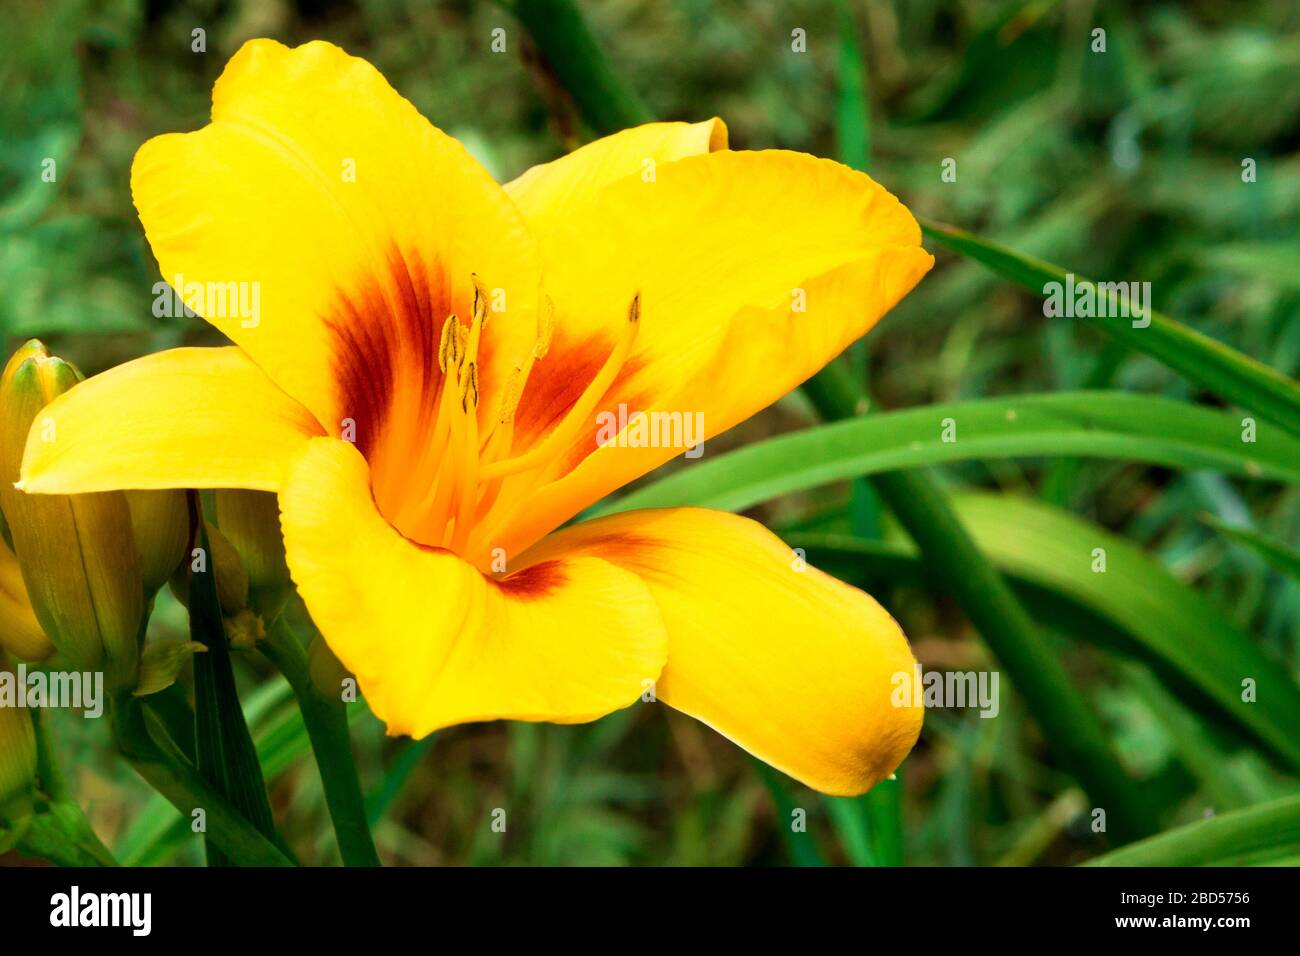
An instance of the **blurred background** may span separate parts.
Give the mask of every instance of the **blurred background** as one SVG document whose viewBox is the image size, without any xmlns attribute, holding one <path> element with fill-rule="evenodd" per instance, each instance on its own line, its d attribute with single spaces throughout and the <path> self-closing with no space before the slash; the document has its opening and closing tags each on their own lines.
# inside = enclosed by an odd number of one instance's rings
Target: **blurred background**
<svg viewBox="0 0 1300 956">
<path fill-rule="evenodd" d="M 1094 3 L 1087 0 L 746 1 L 578 2 L 615 69 L 659 118 L 727 120 L 733 148 L 794 148 L 864 167 L 919 214 L 961 226 L 1085 276 L 1152 282 L 1156 308 L 1292 376 L 1300 360 L 1300 5 L 1271 2 Z M 152 135 L 204 126 L 213 82 L 243 40 L 266 35 L 293 44 L 324 37 L 369 60 L 432 121 L 460 139 L 501 180 L 589 139 L 590 134 L 508 10 L 487 0 L 199 0 L 8 0 L 0 29 L 0 328 L 6 351 L 36 335 L 91 374 L 158 348 L 218 341 L 202 321 L 152 317 L 155 265 L 132 209 L 127 176 L 134 151 Z M 1073 777 L 1052 760 L 1032 718 L 1004 679 L 999 719 L 981 721 L 974 710 L 929 712 L 921 742 L 897 776 L 866 800 L 827 800 L 762 767 L 709 729 L 663 706 L 638 705 L 585 727 L 493 723 L 455 728 L 418 743 L 386 739 L 378 721 L 359 709 L 352 726 L 382 857 L 401 864 L 665 864 L 896 863 L 940 865 L 1058 864 L 1082 861 L 1108 848 Z M 1075 681 L 1099 712 L 1127 768 L 1170 825 L 1297 791 L 1297 779 L 1188 690 L 1158 679 L 1124 628 L 1047 593 L 1043 555 L 1069 535 L 1110 535 L 1153 572 L 1125 597 L 1130 617 L 1152 588 L 1175 587 L 1192 622 L 1206 599 L 1294 674 L 1300 666 L 1300 587 L 1215 522 L 1300 542 L 1300 489 L 1107 461 L 1010 460 L 943 468 L 944 480 L 966 489 L 965 515 L 1033 609 Z M 887 409 L 984 396 L 1104 386 L 1202 400 L 1181 377 L 1072 321 L 1044 322 L 1040 301 L 969 262 L 940 253 L 938 267 L 849 358 Z M 65 763 L 98 834 L 128 863 L 198 863 L 202 850 L 172 809 L 111 756 L 101 723 L 56 714 Z M 318 779 L 287 686 L 257 659 L 238 659 L 244 696 L 286 838 L 305 861 L 335 862 Z M 943 589 L 904 559 L 859 578 L 903 624 L 925 669 L 996 670 L 989 652 Z M 894 535 L 866 487 L 847 483 L 776 501 L 752 513 L 787 537 L 865 526 Z M 813 423 L 816 417 L 797 393 L 714 443 L 709 454 Z M 981 492 L 1040 500 L 1055 510 L 1035 528 L 1012 527 Z M 152 624 L 159 636 L 181 636 L 184 611 L 163 600 Z M 491 830 L 494 808 L 508 810 L 507 833 Z M 495 28 L 507 30 L 507 53 L 490 51 Z M 807 811 L 806 835 L 788 825 L 798 809 Z M 1256 181 L 1242 185 L 1243 159 L 1255 161 Z M 806 53 L 791 50 L 793 30 L 805 30 Z M 46 158 L 55 160 L 55 184 L 38 175 Z M 205 30 L 206 52 L 192 52 L 193 30 Z"/>
</svg>

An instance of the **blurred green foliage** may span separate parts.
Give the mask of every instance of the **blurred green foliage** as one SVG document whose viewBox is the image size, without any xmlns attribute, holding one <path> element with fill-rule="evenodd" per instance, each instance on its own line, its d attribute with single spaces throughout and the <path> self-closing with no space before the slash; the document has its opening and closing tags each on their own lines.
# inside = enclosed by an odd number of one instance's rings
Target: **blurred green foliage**
<svg viewBox="0 0 1300 956">
<path fill-rule="evenodd" d="M 1292 376 L 1300 360 L 1300 7 L 1257 0 L 1133 4 L 1038 0 L 603 1 L 580 4 L 615 67 L 656 117 L 725 117 L 735 148 L 790 147 L 863 165 L 921 215 L 950 222 L 1096 279 L 1152 282 L 1155 308 Z M 152 317 L 155 267 L 131 207 L 128 172 L 133 151 L 150 136 L 204 124 L 213 80 L 243 39 L 266 35 L 291 43 L 325 37 L 370 60 L 431 120 L 457 136 L 501 179 L 585 139 L 578 115 L 506 9 L 487 1 L 19 0 L 6 4 L 0 47 L 0 325 L 7 349 L 37 333 L 90 373 L 164 346 L 218 341 L 202 321 Z M 820 798 L 755 765 L 720 736 L 669 709 L 641 704 L 586 727 L 493 724 L 454 728 L 421 743 L 390 740 L 364 710 L 352 722 L 381 852 L 387 862 L 505 864 L 887 862 L 896 855 L 877 806 Z M 1300 542 L 1300 488 L 1134 464 L 1066 459 L 959 463 L 943 468 L 947 482 L 1047 501 L 1124 538 L 1205 599 L 1295 676 L 1300 669 L 1300 584 L 1277 562 Z M 878 401 L 891 408 L 1008 394 L 1105 387 L 1213 402 L 1154 360 L 1129 352 L 1076 322 L 1043 319 L 1040 302 L 971 262 L 941 255 L 938 269 L 875 330 L 858 356 Z M 1064 768 L 1054 765 L 1014 689 L 1005 687 L 999 720 L 979 720 L 973 711 L 930 712 L 921 743 L 901 772 L 902 859 L 925 864 L 1068 863 L 1094 856 L 1108 845 L 1088 828 L 1087 803 Z M 1258 747 L 1175 692 L 1144 663 L 1078 637 L 1079 619 L 1033 606 L 1074 678 L 1101 713 L 1127 767 L 1169 825 L 1295 792 L 1297 784 Z M 133 861 L 197 863 L 200 850 L 167 807 L 107 754 L 103 728 L 60 713 L 55 721 L 77 789 L 104 839 Z M 286 838 L 305 861 L 330 861 L 333 844 L 318 781 L 282 682 L 257 661 L 240 660 L 240 682 Z M 925 668 L 987 669 L 989 656 L 956 607 L 896 560 L 864 582 L 903 623 Z M 753 509 L 769 525 L 788 534 L 860 534 L 860 498 L 846 482 Z M 711 446 L 711 453 L 812 422 L 803 399 L 795 395 Z M 157 635 L 181 636 L 185 616 L 169 603 L 154 618 Z M 808 834 L 790 834 L 790 808 L 807 809 Z M 489 51 L 493 28 L 507 28 L 507 54 Z M 807 53 L 791 51 L 793 29 L 806 30 Z M 190 49 L 195 28 L 206 30 L 206 53 Z M 495 808 L 506 809 L 506 833 L 491 828 Z M 956 160 L 956 181 L 941 178 L 944 159 Z M 1242 182 L 1243 161 L 1254 161 L 1256 181 Z M 1105 30 L 1105 52 L 1093 52 L 1096 28 Z"/>
</svg>

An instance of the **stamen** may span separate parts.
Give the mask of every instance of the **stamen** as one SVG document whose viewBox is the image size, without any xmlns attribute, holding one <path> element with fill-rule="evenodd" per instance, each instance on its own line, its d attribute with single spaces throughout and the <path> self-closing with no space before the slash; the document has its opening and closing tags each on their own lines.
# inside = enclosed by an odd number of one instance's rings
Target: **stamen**
<svg viewBox="0 0 1300 956">
<path fill-rule="evenodd" d="M 524 369 L 520 366 L 516 365 L 508 380 L 504 391 L 499 418 L 499 423 L 504 425 L 512 422 L 522 396 L 523 378 Z"/>
<path fill-rule="evenodd" d="M 460 488 L 454 519 L 455 524 L 451 546 L 452 551 L 459 553 L 463 548 L 474 524 L 475 512 L 475 498 L 479 483 L 479 444 L 477 414 L 478 390 L 476 364 L 471 361 L 468 365 L 468 373 L 464 384 L 465 392 L 462 402 L 465 446 L 464 451 L 464 472 L 459 476 Z M 476 324 L 482 326 L 480 319 Z"/>
<path fill-rule="evenodd" d="M 515 458 L 494 462 L 483 467 L 480 472 L 480 480 L 485 481 L 530 470 L 550 460 L 560 449 L 565 448 L 586 422 L 595 406 L 604 395 L 627 360 L 639 326 L 640 303 L 639 292 L 632 301 L 623 335 L 595 377 L 562 420 L 541 443 L 529 451 Z"/>
<path fill-rule="evenodd" d="M 433 462 L 433 477 L 416 500 L 400 508 L 397 518 L 417 539 L 467 556 L 483 542 L 489 541 L 527 505 L 529 496 L 512 492 L 534 480 L 527 475 L 552 466 L 571 449 L 627 363 L 637 337 L 641 313 L 640 293 L 632 297 L 621 333 L 591 381 L 547 435 L 537 445 L 509 459 L 514 442 L 516 415 L 535 363 L 545 358 L 551 346 L 556 322 L 554 302 L 543 295 L 537 311 L 537 330 L 534 345 L 499 388 L 501 398 L 490 428 L 480 436 L 478 412 L 482 399 L 478 352 L 489 311 L 487 291 L 476 273 L 470 276 L 474 288 L 471 321 L 462 325 L 455 313 L 447 317 L 440 332 L 438 363 L 442 376 L 427 445 L 420 460 Z"/>
<path fill-rule="evenodd" d="M 458 356 L 459 323 L 456 315 L 452 314 L 445 320 L 442 330 L 438 356 L 439 369 L 445 376 L 448 368 L 457 364 Z"/>
<path fill-rule="evenodd" d="M 542 305 L 538 312 L 538 329 L 537 336 L 532 352 L 533 358 L 538 360 L 543 359 L 549 350 L 554 330 L 554 302 L 549 296 L 543 296 Z"/>
<path fill-rule="evenodd" d="M 476 273 L 471 273 L 471 280 L 475 289 L 472 314 L 475 319 L 486 323 L 487 317 L 487 302 L 486 293 L 483 286 Z"/>
<path fill-rule="evenodd" d="M 461 386 L 461 399 L 462 411 L 468 412 L 472 409 L 477 409 L 479 397 L 477 366 L 473 360 L 467 363 L 467 371 Z"/>
</svg>

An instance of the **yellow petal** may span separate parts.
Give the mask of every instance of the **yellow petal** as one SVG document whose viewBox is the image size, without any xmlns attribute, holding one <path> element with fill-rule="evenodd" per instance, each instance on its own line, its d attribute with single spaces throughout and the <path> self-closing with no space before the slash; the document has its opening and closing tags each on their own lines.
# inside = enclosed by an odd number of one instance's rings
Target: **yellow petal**
<svg viewBox="0 0 1300 956">
<path fill-rule="evenodd" d="M 815 789 L 834 795 L 860 794 L 891 773 L 916 743 L 924 709 L 893 706 L 896 675 L 912 676 L 915 662 L 900 626 L 870 596 L 802 563 L 790 549 L 758 523 L 736 516 L 697 508 L 634 512 L 586 522 L 553 534 L 519 559 L 522 566 L 559 555 L 600 557 L 637 574 L 655 596 L 668 630 L 668 660 L 658 685 L 658 699 L 705 722 L 761 759 Z"/>
<path fill-rule="evenodd" d="M 705 439 L 735 425 L 797 386 L 869 329 L 919 281 L 934 261 L 921 247 L 919 227 L 906 208 L 868 177 L 831 161 L 784 151 L 744 152 L 721 151 L 660 164 L 651 183 L 631 175 L 606 187 L 588 213 L 556 232 L 546 244 L 547 290 L 556 304 L 556 328 L 549 355 L 535 366 L 516 417 L 515 447 L 528 447 L 548 432 L 592 380 L 623 328 L 629 300 L 640 291 L 640 326 L 630 357 L 586 426 L 551 470 L 548 485 L 534 495 L 503 546 L 512 550 L 531 543 L 588 504 L 685 450 L 655 439 L 649 447 L 612 443 L 597 449 L 602 424 L 612 416 L 659 412 L 701 423 Z"/>
<path fill-rule="evenodd" d="M 331 439 L 317 439 L 294 467 L 280 495 L 288 565 L 302 597 L 331 649 L 357 678 L 370 706 L 392 732 L 421 736 L 441 727 L 462 722 L 503 718 L 571 722 L 593 719 L 637 700 L 646 682 L 657 679 L 664 660 L 665 636 L 655 603 L 635 576 L 600 559 L 557 557 L 497 582 L 449 552 L 417 545 L 398 534 L 374 509 L 367 463 L 352 445 Z"/>
<path fill-rule="evenodd" d="M 161 135 L 142 146 L 131 169 L 134 200 L 164 279 L 199 292 L 233 283 L 237 290 L 258 290 L 256 320 L 229 308 L 197 310 L 241 347 L 277 384 L 309 408 L 332 436 L 354 429 L 359 446 L 371 449 L 383 428 L 396 429 L 408 469 L 418 414 L 429 412 L 439 375 L 436 358 L 441 324 L 453 311 L 468 321 L 474 294 L 474 273 L 490 293 L 495 320 L 478 369 L 481 391 L 491 396 L 531 346 L 536 330 L 535 303 L 540 277 L 539 257 L 518 212 L 503 190 L 460 144 L 428 123 L 369 63 L 319 40 L 291 50 L 271 40 L 253 40 L 231 59 L 213 91 L 212 123 L 195 133 Z"/>
<path fill-rule="evenodd" d="M 598 139 L 552 162 L 533 167 L 504 187 L 523 214 L 532 233 L 544 247 L 551 236 L 568 221 L 582 218 L 596 202 L 602 188 L 626 176 L 655 176 L 659 164 L 727 148 L 728 131 L 722 120 L 715 118 L 701 123 L 670 122 L 645 124 Z"/>
<path fill-rule="evenodd" d="M 310 437 L 323 432 L 309 412 L 273 384 L 238 348 L 176 348 L 140 358 L 84 381 L 43 409 L 29 436 L 21 470 L 22 488 L 32 494 L 73 494 L 121 489 L 201 488 L 246 488 L 277 491 L 287 464 Z"/>
<path fill-rule="evenodd" d="M 40 661 L 53 652 L 54 648 L 36 619 L 17 559 L 4 541 L 0 539 L 0 650 L 7 650 L 23 660 L 31 662 Z"/>
</svg>

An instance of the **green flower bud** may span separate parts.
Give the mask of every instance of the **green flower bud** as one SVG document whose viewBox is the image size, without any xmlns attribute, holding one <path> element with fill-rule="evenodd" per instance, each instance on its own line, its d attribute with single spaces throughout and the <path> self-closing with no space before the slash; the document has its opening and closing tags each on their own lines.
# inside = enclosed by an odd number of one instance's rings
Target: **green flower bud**
<svg viewBox="0 0 1300 956">
<path fill-rule="evenodd" d="M 227 618 L 233 617 L 249 606 L 249 574 L 237 550 L 217 527 L 205 522 L 211 554 L 206 554 L 198 547 L 193 548 L 171 581 L 171 589 L 179 601 L 188 608 L 189 604 L 189 585 L 191 573 L 210 568 L 214 569 L 219 600 L 223 616 Z"/>
<path fill-rule="evenodd" d="M 20 818 L 30 812 L 37 769 L 37 755 L 35 733 L 30 714 L 25 708 L 0 706 L 0 820 Z M 0 662 L 0 671 L 8 670 Z"/>
<path fill-rule="evenodd" d="M 35 339 L 18 350 L 6 366 L 0 382 L 0 504 L 7 519 L 31 605 L 42 628 L 71 667 L 86 671 L 103 670 L 110 687 L 127 687 L 133 684 L 139 657 L 139 630 L 143 613 L 143 591 L 139 559 L 132 536 L 130 516 L 125 496 L 120 491 L 69 496 L 26 494 L 15 487 L 27 441 L 57 441 L 52 419 L 41 418 L 41 409 L 82 380 L 74 366 L 50 354 Z"/>
<path fill-rule="evenodd" d="M 276 494 L 269 492 L 238 490 L 218 490 L 215 494 L 217 524 L 222 532 L 240 554 L 247 569 L 254 603 L 268 618 L 280 609 L 291 588 L 290 574 L 287 566 Z"/>
<path fill-rule="evenodd" d="M 128 503 L 134 537 L 141 560 L 141 567 L 145 593 L 152 595 L 169 580 L 185 558 L 189 537 L 189 517 L 184 490 L 160 490 L 156 491 L 126 491 L 125 495 Z"/>
</svg>

